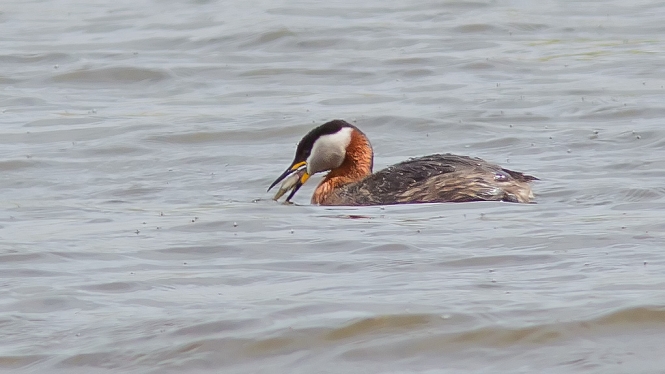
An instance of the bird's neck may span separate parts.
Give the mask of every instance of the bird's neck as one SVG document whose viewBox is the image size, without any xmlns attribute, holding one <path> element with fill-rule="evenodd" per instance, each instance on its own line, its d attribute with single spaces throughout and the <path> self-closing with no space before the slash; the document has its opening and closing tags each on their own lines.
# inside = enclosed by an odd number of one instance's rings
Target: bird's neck
<svg viewBox="0 0 665 374">
<path fill-rule="evenodd" d="M 334 194 L 335 190 L 349 184 L 357 182 L 372 174 L 373 164 L 373 151 L 370 143 L 366 136 L 355 128 L 351 136 L 351 141 L 347 147 L 345 159 L 340 166 L 330 171 L 317 187 L 313 195 L 312 200 L 312 204 L 326 205 L 326 201 Z"/>
</svg>

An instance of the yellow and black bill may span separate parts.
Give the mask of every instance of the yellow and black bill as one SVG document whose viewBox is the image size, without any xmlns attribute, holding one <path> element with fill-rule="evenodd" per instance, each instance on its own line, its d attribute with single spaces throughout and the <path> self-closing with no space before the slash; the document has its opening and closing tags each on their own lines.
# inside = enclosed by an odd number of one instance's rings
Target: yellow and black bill
<svg viewBox="0 0 665 374">
<path fill-rule="evenodd" d="M 292 190 L 286 200 L 288 202 L 305 182 L 309 179 L 309 175 L 306 170 L 306 161 L 299 162 L 295 162 L 272 183 L 268 189 L 268 191 L 281 181 L 285 180 L 274 198 L 274 201 L 278 199 L 290 190 Z"/>
</svg>

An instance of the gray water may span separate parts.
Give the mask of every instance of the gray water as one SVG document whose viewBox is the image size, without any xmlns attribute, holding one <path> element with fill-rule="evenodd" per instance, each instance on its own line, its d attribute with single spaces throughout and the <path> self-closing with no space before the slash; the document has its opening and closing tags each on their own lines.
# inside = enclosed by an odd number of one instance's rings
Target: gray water
<svg viewBox="0 0 665 374">
<path fill-rule="evenodd" d="M 128 1 L 96 2 L 4 0 L 0 6 L 0 368 L 6 372 L 81 373 L 662 373 L 665 369 L 665 91 L 664 62 L 665 6 L 658 1 L 376 1 L 320 2 Z M 313 127 L 337 117 L 355 123 L 373 140 L 377 169 L 416 155 L 448 152 L 476 156 L 541 178 L 534 186 L 538 204 L 481 203 L 332 208 L 308 205 L 317 177 L 296 194 L 296 206 L 274 203 L 265 188 L 290 164 L 297 140 Z"/>
</svg>

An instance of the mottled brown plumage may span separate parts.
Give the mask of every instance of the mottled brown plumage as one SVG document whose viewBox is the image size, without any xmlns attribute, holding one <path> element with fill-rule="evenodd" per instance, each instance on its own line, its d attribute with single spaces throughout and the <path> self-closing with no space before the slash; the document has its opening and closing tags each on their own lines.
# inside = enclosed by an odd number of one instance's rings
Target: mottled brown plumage
<svg viewBox="0 0 665 374">
<path fill-rule="evenodd" d="M 322 205 L 382 205 L 412 203 L 461 202 L 480 201 L 502 201 L 526 203 L 531 202 L 534 197 L 528 182 L 538 178 L 502 168 L 477 158 L 447 154 L 436 154 L 408 160 L 379 171 L 355 182 L 339 186 L 325 195 L 317 193 L 325 181 L 317 189 L 311 202 Z"/>
<path fill-rule="evenodd" d="M 530 203 L 534 198 L 530 184 L 536 177 L 506 169 L 478 158 L 448 154 L 437 154 L 415 158 L 396 164 L 372 174 L 373 154 L 371 145 L 365 134 L 354 126 L 336 119 L 312 130 L 300 142 L 292 165 L 272 184 L 271 188 L 290 174 L 297 173 L 297 182 L 291 177 L 283 184 L 275 198 L 279 198 L 288 190 L 293 190 L 287 199 L 288 202 L 310 175 L 322 171 L 330 170 L 316 189 L 312 197 L 312 203 L 322 205 L 343 205 L 347 206 L 480 201 L 500 201 Z"/>
</svg>

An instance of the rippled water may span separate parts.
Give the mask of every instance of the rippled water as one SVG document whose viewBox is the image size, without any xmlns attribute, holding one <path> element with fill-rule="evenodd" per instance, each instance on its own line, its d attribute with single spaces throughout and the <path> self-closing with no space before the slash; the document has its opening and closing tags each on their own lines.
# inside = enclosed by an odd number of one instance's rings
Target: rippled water
<svg viewBox="0 0 665 374">
<path fill-rule="evenodd" d="M 385 372 L 661 373 L 665 365 L 665 150 L 664 5 L 655 1 L 303 2 L 143 1 L 86 2 L 9 0 L 0 5 L 0 175 L 0 370 L 15 372 L 83 373 L 124 372 L 380 373 Z M 327 209 L 307 204 L 317 178 L 299 192 L 292 207 L 274 203 L 265 189 L 290 163 L 297 140 L 312 127 L 336 117 L 352 121 L 372 138 L 378 169 L 415 155 L 448 152 L 477 156 L 542 178 L 534 187 L 539 204 L 477 203 Z"/>
</svg>

